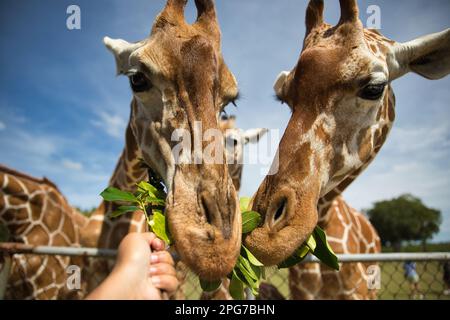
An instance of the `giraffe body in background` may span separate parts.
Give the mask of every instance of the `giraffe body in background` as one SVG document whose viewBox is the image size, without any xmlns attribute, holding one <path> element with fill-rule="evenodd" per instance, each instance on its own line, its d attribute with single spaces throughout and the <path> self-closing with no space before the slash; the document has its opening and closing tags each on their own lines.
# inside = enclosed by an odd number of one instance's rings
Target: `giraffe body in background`
<svg viewBox="0 0 450 320">
<path fill-rule="evenodd" d="M 224 138 L 228 168 L 229 173 L 237 192 L 240 192 L 244 160 L 244 146 L 250 143 L 256 144 L 269 130 L 265 128 L 260 128 L 245 130 L 236 127 L 236 116 L 223 116 L 219 123 L 219 127 L 223 134 Z"/>
<path fill-rule="evenodd" d="M 32 245 L 55 246 L 69 246 L 76 247 L 80 246 L 80 230 L 86 226 L 87 218 L 70 206 L 55 185 L 47 179 L 36 179 L 0 165 L 0 224 L 6 226 L 10 237 L 8 241 Z M 42 256 L 33 255 L 15 254 L 12 259 L 12 265 L 5 298 L 10 299 L 69 299 L 83 297 L 86 287 L 73 291 L 66 288 L 66 270 L 69 265 L 85 266 L 86 260 L 82 257 Z"/>
<path fill-rule="evenodd" d="M 378 264 L 372 263 L 342 263 L 339 273 L 322 264 L 314 263 L 297 265 L 289 269 L 289 286 L 292 300 L 301 300 L 325 299 L 330 300 L 348 300 L 375 299 L 377 291 L 370 286 L 372 279 L 368 273 L 369 266 Z M 333 201 L 326 215 L 318 222 L 325 232 L 330 245 L 336 254 L 372 254 L 381 252 L 381 244 L 378 234 L 368 219 L 361 213 L 349 206 L 342 197 L 338 196 Z"/>
</svg>

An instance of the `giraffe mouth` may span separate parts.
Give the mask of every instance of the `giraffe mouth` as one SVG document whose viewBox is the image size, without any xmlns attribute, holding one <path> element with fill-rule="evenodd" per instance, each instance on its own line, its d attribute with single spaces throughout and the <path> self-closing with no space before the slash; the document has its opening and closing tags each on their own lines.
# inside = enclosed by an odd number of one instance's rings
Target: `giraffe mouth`
<svg viewBox="0 0 450 320">
<path fill-rule="evenodd" d="M 317 223 L 317 206 L 313 192 L 309 194 L 298 194 L 294 189 L 286 187 L 282 188 L 273 188 L 279 191 L 272 195 L 265 189 L 270 187 L 263 183 L 262 188 L 259 189 L 253 204 L 253 210 L 257 211 L 264 216 L 264 224 L 251 232 L 244 240 L 245 244 L 252 253 L 266 266 L 277 265 L 289 257 L 307 238 L 312 232 Z"/>
</svg>

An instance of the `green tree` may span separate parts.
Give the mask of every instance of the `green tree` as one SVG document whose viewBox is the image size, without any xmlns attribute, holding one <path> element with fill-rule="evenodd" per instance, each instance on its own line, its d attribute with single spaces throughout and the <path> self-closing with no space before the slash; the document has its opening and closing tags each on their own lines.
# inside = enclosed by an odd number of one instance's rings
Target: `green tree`
<svg viewBox="0 0 450 320">
<path fill-rule="evenodd" d="M 439 231 L 439 227 L 442 220 L 440 211 L 426 206 L 423 203 L 420 199 L 409 194 L 406 194 L 394 199 L 384 201 L 376 202 L 373 207 L 367 212 L 371 222 L 379 233 L 383 245 L 392 245 L 394 249 L 399 250 L 402 241 L 422 241 L 424 251 L 426 248 L 426 241 Z"/>
</svg>

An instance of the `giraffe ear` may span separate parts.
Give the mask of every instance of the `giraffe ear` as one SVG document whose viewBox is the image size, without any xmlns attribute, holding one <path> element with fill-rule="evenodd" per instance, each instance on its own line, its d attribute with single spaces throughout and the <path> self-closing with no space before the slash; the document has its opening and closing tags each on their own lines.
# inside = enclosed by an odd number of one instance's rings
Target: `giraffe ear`
<svg viewBox="0 0 450 320">
<path fill-rule="evenodd" d="M 131 43 L 121 39 L 112 39 L 108 37 L 104 37 L 103 41 L 107 49 L 115 56 L 117 71 L 117 75 L 125 74 L 129 73 L 131 68 L 130 63 L 130 57 L 132 53 L 138 49 L 143 46 L 143 42 Z"/>
<path fill-rule="evenodd" d="M 265 128 L 260 128 L 256 129 L 250 129 L 245 131 L 244 134 L 244 138 L 245 144 L 250 143 L 257 143 L 269 130 Z"/>
<path fill-rule="evenodd" d="M 428 79 L 435 80 L 443 78 L 450 73 L 450 28 L 441 32 L 428 35 L 419 38 L 408 42 L 395 44 L 391 52 L 388 56 L 388 63 L 391 81 L 396 79 L 411 71 L 420 75 Z"/>
<path fill-rule="evenodd" d="M 288 77 L 290 73 L 287 71 L 282 71 L 278 76 L 275 82 L 274 87 L 275 93 L 278 99 L 284 102 L 285 100 L 285 90 Z"/>
</svg>

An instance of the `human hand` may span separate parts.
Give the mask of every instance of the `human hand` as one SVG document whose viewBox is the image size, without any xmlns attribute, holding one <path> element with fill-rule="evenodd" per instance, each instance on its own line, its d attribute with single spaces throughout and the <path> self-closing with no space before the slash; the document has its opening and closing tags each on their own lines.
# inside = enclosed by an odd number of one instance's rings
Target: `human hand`
<svg viewBox="0 0 450 320">
<path fill-rule="evenodd" d="M 169 295 L 175 292 L 178 286 L 178 281 L 176 277 L 176 272 L 174 268 L 174 261 L 168 252 L 164 250 L 165 246 L 164 242 L 160 240 L 152 233 L 131 233 L 124 238 L 119 246 L 116 264 L 113 270 L 106 280 L 92 293 L 88 297 L 88 299 L 132 299 L 147 300 L 162 299 L 161 290 L 166 291 Z"/>
</svg>

